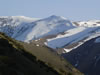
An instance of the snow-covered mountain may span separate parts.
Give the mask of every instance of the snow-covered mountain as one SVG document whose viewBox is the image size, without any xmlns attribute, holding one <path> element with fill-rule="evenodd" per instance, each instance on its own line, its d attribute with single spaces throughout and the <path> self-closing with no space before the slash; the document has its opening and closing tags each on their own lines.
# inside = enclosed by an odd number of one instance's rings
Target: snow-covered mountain
<svg viewBox="0 0 100 75">
<path fill-rule="evenodd" d="M 53 15 L 49 17 L 44 19 L 40 19 L 38 20 L 33 18 L 32 20 L 32 18 L 22 17 L 17 17 L 19 16 L 15 17 L 1 17 L 0 20 L 0 31 L 5 33 L 10 36 L 16 39 L 21 41 L 28 42 L 31 40 L 37 39 L 48 35 L 54 35 L 65 31 L 69 29 L 74 28 L 73 24 L 68 20 L 63 17 Z"/>
<path fill-rule="evenodd" d="M 18 32 L 18 30 L 21 26 L 35 21 L 39 19 L 37 18 L 31 18 L 23 16 L 1 16 L 0 19 L 0 31 L 5 33 L 9 36 L 12 36 L 17 30 Z"/>
<path fill-rule="evenodd" d="M 37 40 L 44 37 L 45 41 L 41 43 L 43 43 L 47 46 L 54 49 L 55 50 L 59 52 L 64 53 L 69 52 L 75 48 L 79 47 L 81 45 L 85 42 L 93 38 L 100 36 L 100 20 L 81 21 L 77 22 L 72 22 L 65 18 L 60 16 L 52 15 L 52 16 L 45 18 L 41 19 L 35 18 L 31 18 L 23 16 L 1 16 L 0 19 L 0 31 L 5 33 L 9 36 L 16 39 L 17 40 L 23 41 L 26 42 L 31 42 L 31 40 Z"/>
<path fill-rule="evenodd" d="M 47 39 L 48 40 L 44 43 L 49 47 L 55 49 L 56 51 L 60 49 L 61 51 L 65 53 L 68 52 L 69 52 L 74 49 L 78 47 L 84 43 L 85 42 L 93 38 L 100 36 L 100 20 L 92 20 L 94 21 L 90 20 L 92 21 L 80 22 L 73 22 L 73 23 L 75 27 L 71 29 L 65 31 L 64 34 L 60 34 L 55 37 Z"/>
</svg>

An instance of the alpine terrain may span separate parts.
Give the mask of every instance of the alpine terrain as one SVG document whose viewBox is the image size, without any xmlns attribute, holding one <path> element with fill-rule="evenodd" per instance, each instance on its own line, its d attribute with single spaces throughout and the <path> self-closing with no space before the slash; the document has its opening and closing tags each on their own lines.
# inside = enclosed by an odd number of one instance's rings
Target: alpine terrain
<svg viewBox="0 0 100 75">
<path fill-rule="evenodd" d="M 99 20 L 79 21 L 75 22 L 69 20 L 61 16 L 52 15 L 52 16 L 45 18 L 31 18 L 23 16 L 1 16 L 0 19 L 0 32 L 1 32 L 14 39 L 18 41 L 23 46 L 25 50 L 33 55 L 34 55 L 40 60 L 47 63 L 47 64 L 51 65 L 55 68 L 57 68 L 53 70 L 55 70 L 61 74 L 63 73 L 71 75 L 67 69 L 68 68 L 70 69 L 70 73 L 73 72 L 72 75 L 74 72 L 78 72 L 75 74 L 78 75 L 80 74 L 76 74 L 79 73 L 74 67 L 74 70 L 71 68 L 67 66 L 67 68 L 63 65 L 66 64 L 66 60 L 69 62 L 80 71 L 86 75 L 99 75 L 100 73 L 99 69 L 100 61 L 100 50 L 99 52 L 100 46 L 100 20 Z M 64 62 L 60 61 L 61 57 L 63 60 L 63 61 Z M 61 64 L 60 65 L 60 66 L 57 65 Z M 64 60 L 63 57 L 65 58 Z M 57 62 L 58 61 L 60 62 Z M 61 70 L 62 69 L 64 70 Z"/>
</svg>

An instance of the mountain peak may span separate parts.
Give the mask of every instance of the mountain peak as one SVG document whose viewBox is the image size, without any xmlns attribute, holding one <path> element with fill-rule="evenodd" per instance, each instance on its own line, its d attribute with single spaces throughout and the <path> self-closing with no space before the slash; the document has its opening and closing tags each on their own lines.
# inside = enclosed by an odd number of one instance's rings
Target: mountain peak
<svg viewBox="0 0 100 75">
<path fill-rule="evenodd" d="M 63 21 L 67 20 L 67 19 L 61 16 L 53 15 L 50 16 L 46 18 L 41 20 L 44 20 L 48 22 L 53 21 Z"/>
<path fill-rule="evenodd" d="M 52 15 L 48 18 L 57 19 L 66 19 L 66 18 L 62 16 Z"/>
<path fill-rule="evenodd" d="M 59 17 L 61 16 L 53 15 L 49 16 L 55 18 Z"/>
</svg>

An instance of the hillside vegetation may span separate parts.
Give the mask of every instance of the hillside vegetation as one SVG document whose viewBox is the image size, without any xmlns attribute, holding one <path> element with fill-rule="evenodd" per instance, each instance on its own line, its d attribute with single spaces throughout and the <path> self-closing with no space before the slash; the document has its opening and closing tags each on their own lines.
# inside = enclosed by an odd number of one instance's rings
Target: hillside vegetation
<svg viewBox="0 0 100 75">
<path fill-rule="evenodd" d="M 52 50 L 44 46 L 40 46 L 40 47 L 37 46 L 33 43 L 28 44 L 26 43 L 20 42 L 10 38 L 7 36 L 6 36 L 2 33 L 0 33 L 0 75 L 84 75 L 77 70 L 71 65 L 67 62 L 61 57 L 59 56 L 55 53 L 51 51 Z"/>
</svg>

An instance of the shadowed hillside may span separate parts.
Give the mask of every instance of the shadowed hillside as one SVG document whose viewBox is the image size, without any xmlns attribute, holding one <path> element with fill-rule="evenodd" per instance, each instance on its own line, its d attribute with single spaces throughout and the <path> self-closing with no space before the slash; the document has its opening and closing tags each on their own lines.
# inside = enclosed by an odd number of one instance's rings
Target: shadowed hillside
<svg viewBox="0 0 100 75">
<path fill-rule="evenodd" d="M 34 56 L 26 52 L 25 52 L 21 49 L 23 51 L 19 51 L 20 49 L 19 50 L 15 48 L 5 39 L 1 37 L 0 38 L 0 75 L 41 75 L 39 74 L 44 75 L 59 75 L 57 72 L 50 67 L 49 68 L 46 64 L 45 66 L 45 63 L 39 60 L 36 60 L 38 59 Z"/>
<path fill-rule="evenodd" d="M 98 43 L 94 42 L 96 41 L 96 39 L 100 38 L 100 36 L 95 38 L 94 38 L 84 43 L 84 44 L 77 48 L 68 53 L 64 54 L 61 55 L 63 56 L 74 66 L 86 75 L 100 75 L 100 42 L 96 42 Z"/>
</svg>

